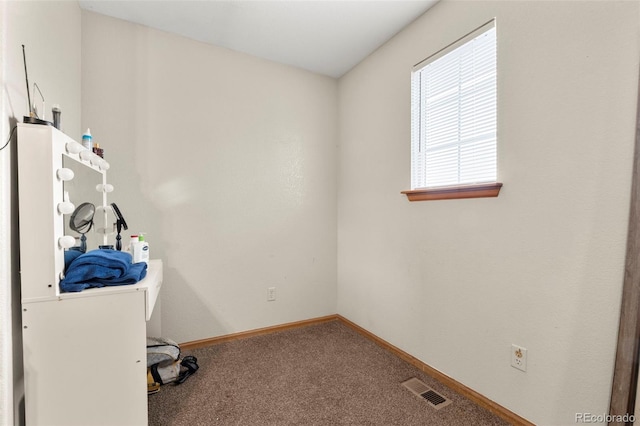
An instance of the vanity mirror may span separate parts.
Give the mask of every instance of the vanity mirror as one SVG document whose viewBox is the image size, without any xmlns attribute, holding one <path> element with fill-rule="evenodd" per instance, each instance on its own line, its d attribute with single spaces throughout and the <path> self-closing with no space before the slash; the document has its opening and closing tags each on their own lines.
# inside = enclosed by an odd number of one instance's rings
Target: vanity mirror
<svg viewBox="0 0 640 426">
<path fill-rule="evenodd" d="M 63 190 L 69 201 L 73 203 L 76 207 L 73 213 L 64 217 L 64 234 L 80 238 L 81 251 L 97 249 L 100 245 L 104 244 L 103 235 L 95 232 L 94 219 L 96 207 L 103 204 L 103 193 L 96 190 L 96 186 L 103 184 L 103 173 L 63 153 L 62 157 L 63 167 L 72 170 L 74 175 L 73 179 L 63 182 Z"/>
</svg>

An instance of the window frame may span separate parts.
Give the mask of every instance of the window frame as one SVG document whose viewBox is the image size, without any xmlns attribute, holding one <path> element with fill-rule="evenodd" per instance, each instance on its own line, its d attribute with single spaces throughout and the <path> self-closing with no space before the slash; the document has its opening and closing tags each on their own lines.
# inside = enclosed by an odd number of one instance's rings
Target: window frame
<svg viewBox="0 0 640 426">
<path fill-rule="evenodd" d="M 429 186 L 421 187 L 416 184 L 416 167 L 425 167 L 424 152 L 416 152 L 415 146 L 421 142 L 416 141 L 416 137 L 420 138 L 422 112 L 421 107 L 415 100 L 414 76 L 430 64 L 461 47 L 483 34 L 496 27 L 496 20 L 492 19 L 441 50 L 421 61 L 413 67 L 411 77 L 412 86 L 411 93 L 411 132 L 412 136 L 411 149 L 411 172 L 412 190 L 402 191 L 410 201 L 420 201 L 446 199 L 467 198 L 497 197 L 503 184 L 497 181 L 498 174 L 497 157 L 498 140 L 497 135 L 497 78 L 496 76 L 495 133 L 495 180 L 484 181 L 476 183 L 459 183 L 442 186 Z M 460 172 L 460 164 L 459 159 L 456 163 L 456 168 Z M 462 146 L 461 140 L 457 139 L 456 146 Z M 417 95 L 421 97 L 422 91 Z M 495 66 L 497 72 L 497 61 Z"/>
</svg>

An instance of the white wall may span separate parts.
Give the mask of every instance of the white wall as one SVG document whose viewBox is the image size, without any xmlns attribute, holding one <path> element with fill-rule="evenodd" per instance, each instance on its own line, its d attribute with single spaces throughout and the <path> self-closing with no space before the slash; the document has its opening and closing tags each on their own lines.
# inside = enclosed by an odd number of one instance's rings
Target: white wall
<svg viewBox="0 0 640 426">
<path fill-rule="evenodd" d="M 552 425 L 574 424 L 576 412 L 608 413 L 623 276 L 633 148 L 640 43 L 639 2 L 443 2 L 438 4 L 340 80 L 340 137 L 338 207 L 338 312 L 444 373 L 537 424 Z M 410 67 L 496 16 L 498 37 L 499 180 L 505 183 L 499 198 L 409 203 L 399 192 L 410 187 Z M 522 372 L 510 367 L 510 345 L 514 343 L 528 348 L 528 372 Z"/>
<path fill-rule="evenodd" d="M 51 106 L 55 103 L 60 104 L 62 110 L 63 128 L 71 137 L 78 137 L 80 120 L 80 46 L 81 16 L 77 1 L 0 1 L 1 54 L 0 59 L 1 98 L 0 109 L 0 147 L 7 141 L 11 128 L 28 113 L 28 107 L 21 44 L 26 45 L 29 79 L 32 88 L 35 81 L 43 93 L 46 103 L 46 118 L 51 119 Z M 15 141 L 15 136 L 8 147 L 0 151 L 0 425 L 19 424 L 24 420 L 21 411 L 22 395 L 22 366 L 18 261 L 17 175 Z"/>
<path fill-rule="evenodd" d="M 162 296 L 162 334 L 180 342 L 216 336 L 336 313 L 336 217 L 337 81 L 332 79 L 93 13 L 83 12 L 82 98 L 84 127 L 90 127 L 95 139 L 105 150 L 105 157 L 111 164 L 109 178 L 116 188 L 110 199 L 119 205 L 131 228 L 127 234 L 146 231 L 152 256 L 163 259 L 165 269 Z M 267 302 L 267 287 L 277 286 L 277 301 Z"/>
</svg>

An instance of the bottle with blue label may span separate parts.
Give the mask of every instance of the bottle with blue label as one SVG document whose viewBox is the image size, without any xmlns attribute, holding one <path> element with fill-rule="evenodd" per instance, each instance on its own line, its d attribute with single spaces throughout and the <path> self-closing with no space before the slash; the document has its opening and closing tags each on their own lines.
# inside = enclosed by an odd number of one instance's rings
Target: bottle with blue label
<svg viewBox="0 0 640 426">
<path fill-rule="evenodd" d="M 82 135 L 82 145 L 90 151 L 94 150 L 93 149 L 92 134 L 91 136 L 90 128 L 88 128 L 86 132 Z"/>
<path fill-rule="evenodd" d="M 149 245 L 144 239 L 144 234 L 139 234 L 137 243 L 133 245 L 133 253 L 132 251 L 133 259 L 133 263 L 146 262 L 148 265 L 149 259 Z"/>
</svg>

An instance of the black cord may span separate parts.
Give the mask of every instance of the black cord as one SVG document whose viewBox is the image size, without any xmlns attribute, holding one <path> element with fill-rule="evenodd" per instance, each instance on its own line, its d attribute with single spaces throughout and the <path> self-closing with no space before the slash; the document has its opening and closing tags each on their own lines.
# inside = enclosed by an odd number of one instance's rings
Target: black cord
<svg viewBox="0 0 640 426">
<path fill-rule="evenodd" d="M 9 137 L 5 145 L 0 148 L 0 151 L 7 147 L 7 146 L 10 142 L 16 129 L 17 129 L 17 126 L 14 126 L 10 133 Z"/>
</svg>

